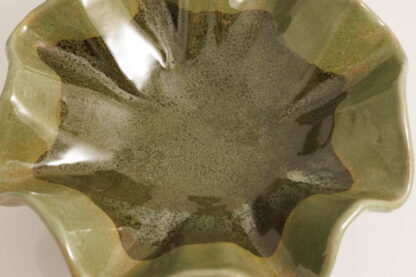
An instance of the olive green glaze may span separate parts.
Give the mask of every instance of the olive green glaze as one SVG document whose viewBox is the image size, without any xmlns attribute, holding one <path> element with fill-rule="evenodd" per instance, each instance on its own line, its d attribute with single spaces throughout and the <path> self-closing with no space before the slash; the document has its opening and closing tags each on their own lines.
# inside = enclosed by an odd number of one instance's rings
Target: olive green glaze
<svg viewBox="0 0 416 277">
<path fill-rule="evenodd" d="M 168 20 L 152 24 L 147 18 L 157 18 L 161 3 L 144 1 L 150 8 L 143 9 L 134 18 L 140 27 L 149 32 L 159 26 L 160 31 L 148 35 L 154 37 L 174 37 L 175 41 L 166 42 L 167 53 L 173 53 L 171 68 L 155 67 L 143 88 L 139 90 L 123 75 L 101 37 L 79 41 L 61 41 L 55 46 L 42 46 L 38 50 L 41 59 L 57 72 L 64 83 L 62 97 L 62 121 L 57 139 L 52 148 L 44 154 L 35 167 L 35 177 L 76 189 L 86 194 L 114 219 L 121 232 L 122 241 L 131 256 L 138 259 L 154 258 L 173 248 L 186 244 L 218 242 L 233 242 L 261 256 L 271 256 L 275 251 L 287 216 L 300 201 L 313 194 L 338 192 L 348 189 L 352 183 L 351 177 L 332 151 L 333 114 L 337 105 L 345 98 L 343 77 L 327 73 L 308 63 L 286 46 L 279 36 L 272 17 L 268 12 L 254 10 L 231 14 L 216 12 L 187 12 L 172 4 L 167 7 L 170 12 Z M 64 164 L 60 160 L 65 153 L 81 146 L 93 148 L 111 158 Z M 120 92 L 110 89 L 109 81 L 113 81 Z M 178 22 L 179 18 L 186 18 L 185 25 Z"/>
<path fill-rule="evenodd" d="M 408 189 L 409 159 L 401 92 L 403 56 L 397 43 L 386 28 L 358 2 L 346 0 L 180 1 L 95 0 L 84 8 L 80 1 L 50 0 L 22 23 L 8 43 L 12 66 L 0 106 L 0 181 L 0 199 L 23 202 L 37 210 L 60 242 L 75 276 L 234 276 L 282 276 L 286 277 L 327 276 L 333 263 L 338 243 L 347 222 L 362 209 L 372 207 L 393 208 L 402 202 Z M 134 24 L 160 52 L 163 63 L 154 65 L 146 82 L 139 86 L 128 78 L 109 47 L 99 19 L 122 14 L 129 24 Z M 82 153 L 86 158 L 66 164 L 62 162 L 71 153 Z"/>
</svg>

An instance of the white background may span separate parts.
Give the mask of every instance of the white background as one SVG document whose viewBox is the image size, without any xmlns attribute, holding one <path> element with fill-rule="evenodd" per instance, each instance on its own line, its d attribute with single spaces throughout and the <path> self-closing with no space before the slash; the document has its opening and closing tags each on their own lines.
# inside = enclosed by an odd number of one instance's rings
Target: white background
<svg viewBox="0 0 416 277">
<path fill-rule="evenodd" d="M 391 213 L 387 214 L 366 212 L 358 217 L 348 229 L 343 239 L 334 270 L 331 277 L 416 277 L 416 189 L 406 204 L 401 208 Z M 43 224 L 35 214 L 27 208 L 22 207 L 12 208 L 0 207 L 0 277 L 70 277 L 69 272 L 55 242 Z M 391 27 L 401 42 L 408 56 L 409 64 L 407 94 L 411 127 L 416 133 L 416 99 L 414 93 L 416 89 L 416 2 L 412 0 L 365 0 L 364 2 L 374 10 L 387 25 Z M 29 11 L 44 1 L 41 0 L 0 0 L 0 88 L 3 86 L 7 71 L 7 61 L 4 46 L 7 38 L 13 29 Z M 416 138 L 415 132 L 412 137 Z"/>
</svg>

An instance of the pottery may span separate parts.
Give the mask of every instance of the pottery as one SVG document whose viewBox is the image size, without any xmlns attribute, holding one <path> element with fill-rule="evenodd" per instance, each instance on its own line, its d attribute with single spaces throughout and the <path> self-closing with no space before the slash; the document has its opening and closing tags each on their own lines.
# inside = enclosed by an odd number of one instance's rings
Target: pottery
<svg viewBox="0 0 416 277">
<path fill-rule="evenodd" d="M 13 33 L 8 44 L 10 68 L 6 86 L 0 100 L 0 204 L 27 204 L 40 215 L 58 241 L 74 276 L 148 277 L 153 276 L 271 276 L 297 277 L 329 276 L 342 234 L 352 219 L 365 209 L 390 210 L 403 203 L 409 191 L 411 161 L 403 91 L 405 57 L 399 44 L 386 26 L 358 0 L 258 0 L 254 1 L 146 0 L 49 0 L 28 16 Z"/>
</svg>

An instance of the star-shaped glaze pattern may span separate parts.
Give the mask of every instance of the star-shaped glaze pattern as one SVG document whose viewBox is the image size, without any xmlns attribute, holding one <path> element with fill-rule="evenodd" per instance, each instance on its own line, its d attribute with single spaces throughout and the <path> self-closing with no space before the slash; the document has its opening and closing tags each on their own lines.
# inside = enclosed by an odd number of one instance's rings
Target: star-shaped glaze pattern
<svg viewBox="0 0 416 277">
<path fill-rule="evenodd" d="M 233 242 L 260 256 L 270 256 L 276 249 L 286 220 L 292 210 L 303 200 L 312 195 L 334 193 L 350 189 L 352 182 L 351 175 L 337 157 L 332 148 L 333 115 L 337 106 L 345 97 L 343 76 L 323 71 L 290 49 L 279 35 L 279 30 L 270 14 L 266 11 L 250 10 L 234 13 L 186 11 L 169 2 L 144 0 L 138 13 L 131 22 L 160 48 L 165 63 L 152 65 L 144 83 L 140 88 L 128 78 L 102 36 L 83 40 L 63 40 L 53 46 L 43 45 L 38 48 L 39 57 L 60 76 L 62 83 L 62 118 L 58 136 L 52 148 L 43 155 L 34 169 L 35 177 L 83 192 L 108 214 L 119 229 L 124 247 L 132 257 L 143 260 L 157 257 L 176 247 L 187 244 L 218 242 Z"/>
</svg>

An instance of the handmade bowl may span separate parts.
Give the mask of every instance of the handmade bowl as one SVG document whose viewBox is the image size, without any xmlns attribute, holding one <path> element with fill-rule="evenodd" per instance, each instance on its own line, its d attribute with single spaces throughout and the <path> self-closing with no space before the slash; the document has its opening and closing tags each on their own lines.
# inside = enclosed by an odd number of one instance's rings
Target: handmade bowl
<svg viewBox="0 0 416 277">
<path fill-rule="evenodd" d="M 342 234 L 352 219 L 364 209 L 392 210 L 403 202 L 409 190 L 410 156 L 403 91 L 405 58 L 399 45 L 388 29 L 358 0 L 48 0 L 21 23 L 9 40 L 8 52 L 11 63 L 7 83 L 0 101 L 0 203 L 5 204 L 25 204 L 36 210 L 59 242 L 74 276 L 110 277 L 197 276 L 309 277 L 329 275 Z"/>
</svg>

